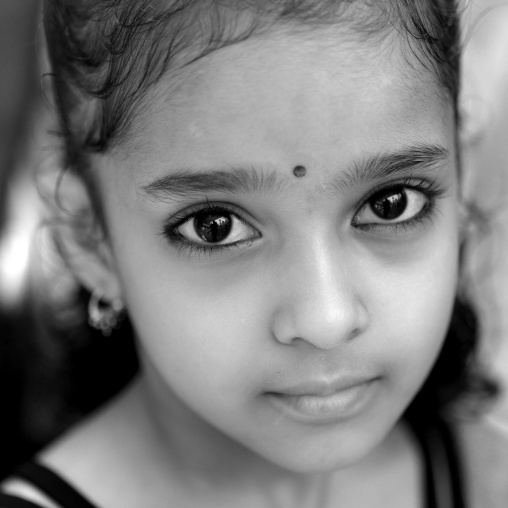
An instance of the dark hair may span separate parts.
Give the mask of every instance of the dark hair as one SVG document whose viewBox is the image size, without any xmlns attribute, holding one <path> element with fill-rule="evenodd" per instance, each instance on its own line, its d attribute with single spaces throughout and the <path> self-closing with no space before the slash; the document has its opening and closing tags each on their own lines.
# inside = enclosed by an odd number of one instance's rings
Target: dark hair
<svg viewBox="0 0 508 508">
<path fill-rule="evenodd" d="M 425 70 L 439 85 L 444 97 L 452 103 L 458 122 L 457 101 L 459 87 L 460 36 L 457 4 L 455 0 L 234 0 L 44 0 L 44 22 L 56 104 L 65 154 L 63 166 L 87 180 L 86 169 L 89 154 L 105 152 L 124 143 L 135 130 L 135 120 L 147 91 L 168 73 L 174 72 L 217 49 L 259 34 L 275 26 L 290 29 L 318 26 L 333 23 L 343 23 L 366 42 L 384 36 L 392 30 L 398 31 L 410 65 L 417 70 Z M 449 331 L 441 354 L 431 374 L 410 408 L 411 413 L 436 412 L 465 397 L 476 402 L 486 400 L 495 392 L 495 386 L 487 380 L 476 363 L 478 328 L 474 312 L 465 295 L 458 295 Z M 249 13 L 248 27 L 233 23 L 242 13 Z M 127 326 L 115 334 L 129 337 L 132 345 L 132 330 Z M 127 379 L 135 368 L 135 362 L 131 362 L 132 369 L 123 375 Z"/>
</svg>

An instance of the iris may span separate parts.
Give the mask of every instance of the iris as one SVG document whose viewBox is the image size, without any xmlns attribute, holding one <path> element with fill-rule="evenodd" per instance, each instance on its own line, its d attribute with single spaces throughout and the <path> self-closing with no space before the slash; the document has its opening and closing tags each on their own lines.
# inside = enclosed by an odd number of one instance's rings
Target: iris
<svg viewBox="0 0 508 508">
<path fill-rule="evenodd" d="M 204 241 L 211 243 L 218 243 L 224 241 L 230 233 L 232 228 L 232 219 L 230 215 L 218 212 L 207 211 L 203 211 L 195 215 L 194 222 L 194 227 L 197 235 Z"/>
</svg>

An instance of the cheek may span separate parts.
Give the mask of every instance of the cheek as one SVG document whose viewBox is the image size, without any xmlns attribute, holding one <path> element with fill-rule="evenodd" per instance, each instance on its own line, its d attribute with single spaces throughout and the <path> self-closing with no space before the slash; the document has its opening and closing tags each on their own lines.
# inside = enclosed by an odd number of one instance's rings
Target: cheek
<svg viewBox="0 0 508 508">
<path fill-rule="evenodd" d="M 262 354 L 263 346 L 267 341 L 267 329 L 262 300 L 259 295 L 264 292 L 255 273 L 241 277 L 205 276 L 199 267 L 187 266 L 144 251 L 137 257 L 125 256 L 122 260 L 122 269 L 126 296 L 132 320 L 140 338 L 140 347 L 165 379 L 168 385 L 177 390 L 179 385 L 205 386 L 219 394 L 226 389 L 231 393 L 232 387 L 236 387 L 238 392 L 247 385 L 248 373 L 253 363 Z"/>
<path fill-rule="evenodd" d="M 391 369 L 393 382 L 409 396 L 413 396 L 415 391 L 424 380 L 435 362 L 443 343 L 449 324 L 456 293 L 458 268 L 458 243 L 455 237 L 454 230 L 450 228 L 448 237 L 444 236 L 430 243 L 428 248 L 422 250 L 404 270 L 399 270 L 395 273 L 388 270 L 385 277 L 380 278 L 378 283 L 388 287 L 387 292 L 390 296 L 379 306 L 377 314 L 381 320 L 379 329 L 392 330 L 392 333 L 381 333 L 386 360 Z"/>
</svg>

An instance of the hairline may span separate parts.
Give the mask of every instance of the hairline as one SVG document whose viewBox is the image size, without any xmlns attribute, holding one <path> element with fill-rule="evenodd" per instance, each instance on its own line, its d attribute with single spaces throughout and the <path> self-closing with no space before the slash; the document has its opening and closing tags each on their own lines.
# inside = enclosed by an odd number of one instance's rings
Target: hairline
<svg viewBox="0 0 508 508">
<path fill-rule="evenodd" d="M 283 37 L 287 35 L 301 37 L 311 40 L 319 31 L 336 29 L 336 23 L 329 22 L 316 24 L 293 22 L 288 23 L 275 21 L 274 23 L 257 31 L 250 33 L 248 37 L 227 41 L 210 51 L 206 49 L 190 56 L 186 62 L 184 58 L 182 63 L 166 70 L 157 82 L 145 91 L 145 97 L 132 109 L 129 125 L 124 133 L 117 139 L 113 140 L 108 150 L 117 154 L 121 151 L 128 153 L 133 149 L 137 150 L 142 148 L 143 143 L 137 133 L 143 131 L 142 126 L 147 113 L 159 95 L 163 94 L 168 98 L 163 101 L 171 103 L 172 98 L 185 83 L 185 75 L 188 71 L 195 72 L 194 69 L 207 62 L 209 57 L 232 46 L 258 40 L 262 45 L 264 36 L 268 34 Z M 361 40 L 362 44 L 376 49 L 388 39 L 392 39 L 387 45 L 400 45 L 394 50 L 400 52 L 402 61 L 407 63 L 404 82 L 408 82 L 417 74 L 418 82 L 424 81 L 425 85 L 418 87 L 418 96 L 425 100 L 433 100 L 437 97 L 445 107 L 452 104 L 452 98 L 441 82 L 435 72 L 427 68 L 407 51 L 406 44 L 396 29 L 386 26 L 384 30 L 369 33 L 369 37 Z M 345 24 L 339 28 L 342 35 L 349 35 L 352 39 L 361 37 L 364 33 Z M 427 86 L 432 86 L 432 93 L 426 93 Z M 182 54 L 188 50 L 184 49 Z M 163 79 L 165 83 L 161 85 Z"/>
</svg>

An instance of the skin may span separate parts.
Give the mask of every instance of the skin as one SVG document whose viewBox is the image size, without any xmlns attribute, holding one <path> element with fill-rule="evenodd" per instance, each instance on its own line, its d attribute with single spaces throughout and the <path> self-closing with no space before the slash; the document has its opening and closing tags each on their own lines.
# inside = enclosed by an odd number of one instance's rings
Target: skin
<svg viewBox="0 0 508 508">
<path fill-rule="evenodd" d="M 129 458 L 138 465 L 136 474 L 146 478 L 155 497 L 173 496 L 175 506 L 240 506 L 270 506 L 277 501 L 282 506 L 382 506 L 418 505 L 418 458 L 410 437 L 398 421 L 435 361 L 447 329 L 456 288 L 458 248 L 457 192 L 453 115 L 430 76 L 409 66 L 395 42 L 388 37 L 382 44 L 352 43 L 350 35 L 336 29 L 301 35 L 275 33 L 218 50 L 180 73 L 176 90 L 170 77 L 164 78 L 152 97 L 142 132 L 133 142 L 138 150 L 119 150 L 95 160 L 109 238 L 102 255 L 80 271 L 85 284 L 124 301 L 137 333 L 143 373 L 125 395 L 46 454 L 44 460 L 65 472 L 100 502 L 118 505 L 118 492 L 127 492 L 121 506 L 136 506 L 139 491 L 117 473 L 102 492 L 90 479 L 94 475 L 72 464 L 71 455 L 80 449 L 100 469 L 127 472 Z M 345 186 L 334 184 L 367 158 L 417 145 L 441 145 L 449 157 L 427 169 L 412 169 L 409 182 L 432 181 L 440 190 L 426 219 L 401 229 L 370 224 L 377 218 L 362 204 L 374 189 L 402 181 L 399 174 Z M 230 251 L 206 254 L 180 248 L 160 233 L 176 214 L 205 201 L 230 203 L 248 224 L 234 233 L 244 242 Z M 201 174 L 219 168 L 234 173 L 236 167 L 256 167 L 259 173 L 277 178 L 277 186 L 245 192 L 200 192 L 173 199 L 147 193 L 147 185 L 185 169 Z M 328 386 L 338 379 L 367 378 L 352 408 L 312 417 L 295 412 L 270 392 L 285 393 L 307 381 Z M 413 208 L 429 202 L 420 191 L 410 193 Z M 305 178 L 295 178 L 292 171 L 299 164 L 308 169 Z M 192 221 L 178 231 L 192 232 Z M 361 218 L 370 228 L 356 227 Z"/>
</svg>

